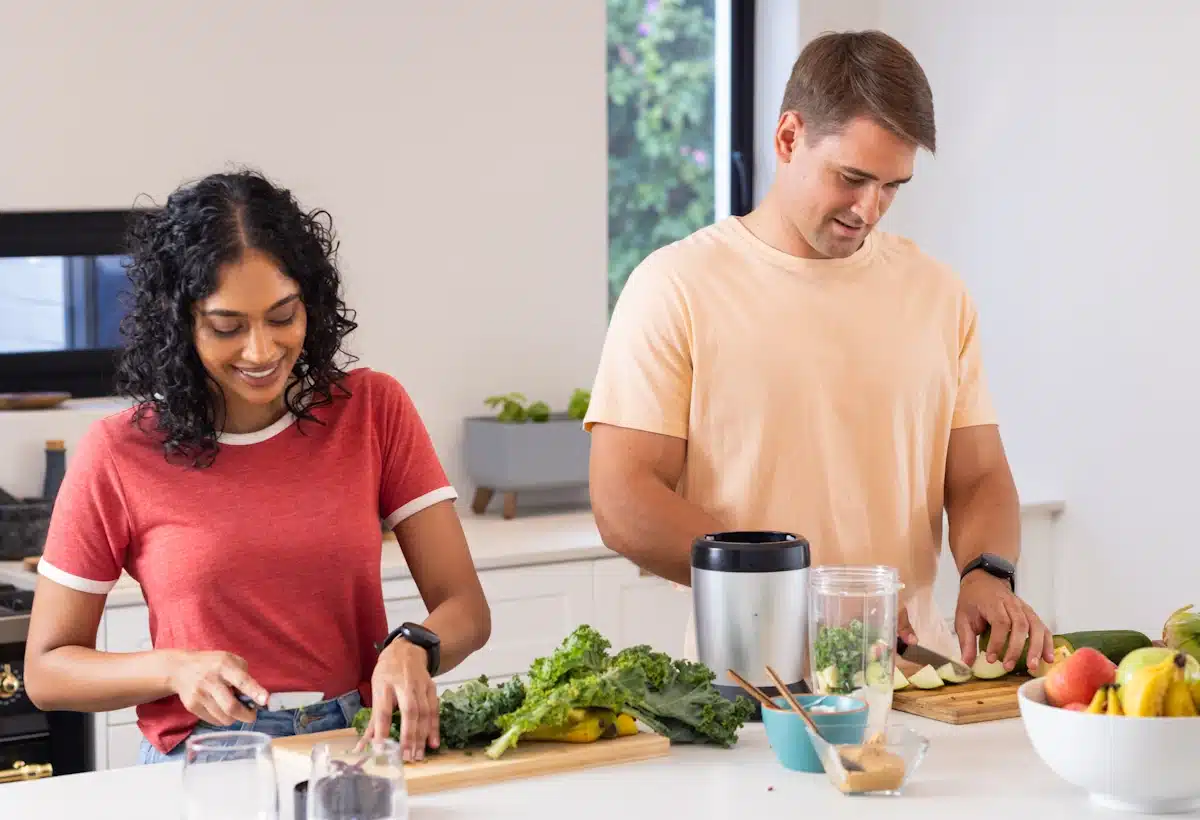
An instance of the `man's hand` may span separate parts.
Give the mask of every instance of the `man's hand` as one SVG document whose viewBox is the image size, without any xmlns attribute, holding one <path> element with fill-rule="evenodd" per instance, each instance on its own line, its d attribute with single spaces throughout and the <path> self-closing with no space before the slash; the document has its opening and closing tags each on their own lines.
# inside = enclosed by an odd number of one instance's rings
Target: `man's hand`
<svg viewBox="0 0 1200 820">
<path fill-rule="evenodd" d="M 977 636 L 990 624 L 990 638 L 985 650 L 988 662 L 995 662 L 1002 658 L 1006 669 L 1012 672 L 1028 637 L 1027 666 L 1030 672 L 1035 672 L 1040 661 L 1054 662 L 1052 634 L 1031 607 L 1014 594 L 1008 582 L 982 571 L 970 572 L 961 582 L 955 618 L 955 630 L 958 636 L 964 664 L 972 665 L 976 658 Z"/>
</svg>

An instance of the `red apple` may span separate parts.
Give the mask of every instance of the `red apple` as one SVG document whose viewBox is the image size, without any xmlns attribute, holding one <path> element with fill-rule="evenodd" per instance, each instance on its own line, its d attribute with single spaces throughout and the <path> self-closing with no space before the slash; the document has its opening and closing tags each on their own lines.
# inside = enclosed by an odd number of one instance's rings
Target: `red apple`
<svg viewBox="0 0 1200 820">
<path fill-rule="evenodd" d="M 1064 708 L 1067 704 L 1090 703 L 1099 686 L 1114 683 L 1117 666 L 1096 649 L 1084 647 L 1077 650 L 1064 660 L 1054 665 L 1045 678 L 1045 690 L 1048 704 Z"/>
<path fill-rule="evenodd" d="M 1087 704 L 1081 703 L 1075 702 L 1077 703 L 1070 703 L 1066 704 L 1063 708 L 1067 710 L 1083 712 L 1087 710 Z"/>
</svg>

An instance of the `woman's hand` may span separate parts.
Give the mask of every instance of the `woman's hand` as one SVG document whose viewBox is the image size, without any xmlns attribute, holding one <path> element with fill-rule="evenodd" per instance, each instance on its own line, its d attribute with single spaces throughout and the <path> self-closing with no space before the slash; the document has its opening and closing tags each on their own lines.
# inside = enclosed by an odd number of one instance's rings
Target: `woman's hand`
<svg viewBox="0 0 1200 820">
<path fill-rule="evenodd" d="M 426 650 L 398 637 L 380 655 L 372 676 L 372 708 L 371 721 L 364 733 L 363 740 L 389 738 L 392 714 L 398 708 L 401 714 L 400 752 L 404 761 L 423 760 L 426 747 L 436 748 L 440 745 L 439 728 L 439 702 L 436 687 L 428 671 L 428 657 Z"/>
<path fill-rule="evenodd" d="M 169 680 L 171 690 L 179 696 L 185 708 L 202 720 L 214 725 L 227 726 L 236 721 L 249 722 L 255 720 L 255 713 L 237 699 L 234 689 L 243 693 L 261 706 L 266 706 L 269 693 L 249 675 L 246 661 L 237 655 L 219 651 L 183 651 L 177 653 L 171 665 Z"/>
</svg>

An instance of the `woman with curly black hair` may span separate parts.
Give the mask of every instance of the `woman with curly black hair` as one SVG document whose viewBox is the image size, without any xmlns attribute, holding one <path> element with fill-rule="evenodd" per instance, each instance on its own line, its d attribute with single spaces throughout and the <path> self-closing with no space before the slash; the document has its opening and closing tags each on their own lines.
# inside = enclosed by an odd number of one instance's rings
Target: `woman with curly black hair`
<svg viewBox="0 0 1200 820">
<path fill-rule="evenodd" d="M 132 301 L 122 328 L 127 342 L 118 367 L 118 391 L 134 400 L 132 408 L 93 424 L 76 450 L 58 495 L 46 541 L 27 643 L 25 686 L 42 710 L 107 711 L 136 705 L 144 763 L 178 757 L 189 734 L 247 727 L 277 736 L 347 727 L 362 704 L 374 706 L 368 736 L 387 737 L 394 708 L 402 711 L 402 752 L 410 760 L 438 746 L 438 698 L 432 677 L 453 667 L 482 646 L 490 635 L 490 613 L 453 504 L 456 496 L 409 395 L 393 377 L 365 368 L 351 368 L 342 343 L 355 324 L 342 300 L 334 237 L 325 211 L 302 211 L 292 194 L 253 172 L 212 175 L 171 194 L 164 208 L 140 214 L 131 232 L 129 275 Z M 153 650 L 111 654 L 94 649 L 104 601 L 124 571 L 139 582 L 148 608 Z M 381 586 L 381 521 L 394 532 L 430 615 L 422 624 L 405 623 L 389 633 Z"/>
</svg>

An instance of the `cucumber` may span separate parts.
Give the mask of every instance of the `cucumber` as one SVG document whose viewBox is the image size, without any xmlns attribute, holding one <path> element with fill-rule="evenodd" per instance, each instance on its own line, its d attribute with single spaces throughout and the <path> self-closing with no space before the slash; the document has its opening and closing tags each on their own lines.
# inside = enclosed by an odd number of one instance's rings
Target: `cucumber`
<svg viewBox="0 0 1200 820">
<path fill-rule="evenodd" d="M 1094 648 L 1114 663 L 1119 664 L 1124 657 L 1134 650 L 1152 646 L 1152 640 L 1144 634 L 1133 630 L 1096 630 L 1067 633 L 1056 636 L 1056 648 L 1058 644 L 1058 639 L 1062 639 L 1066 648 L 1073 652 L 1083 647 Z"/>
<path fill-rule="evenodd" d="M 1089 630 L 1053 635 L 1053 642 L 1056 649 L 1060 648 L 1073 652 L 1080 648 L 1089 647 L 1097 650 L 1111 661 L 1117 664 L 1133 650 L 1153 645 L 1151 639 L 1144 634 L 1133 630 Z M 1028 641 L 1027 639 L 1013 671 L 1017 674 L 1028 674 L 1026 659 L 1028 652 Z M 985 627 L 978 640 L 979 651 L 985 651 L 990 639 L 990 625 Z"/>
</svg>

